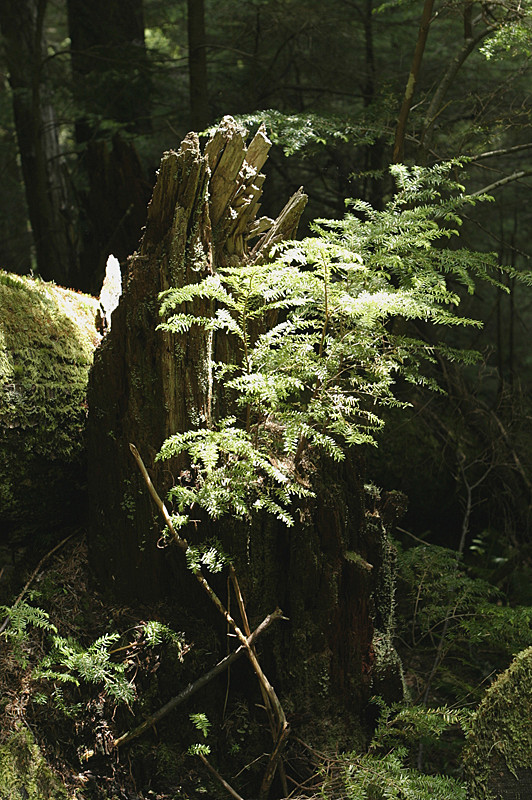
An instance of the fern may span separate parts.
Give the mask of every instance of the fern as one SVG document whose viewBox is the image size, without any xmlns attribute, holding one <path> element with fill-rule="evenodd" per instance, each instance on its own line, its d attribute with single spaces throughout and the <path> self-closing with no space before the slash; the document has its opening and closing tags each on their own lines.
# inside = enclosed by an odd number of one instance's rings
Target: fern
<svg viewBox="0 0 532 800">
<path fill-rule="evenodd" d="M 406 766 L 403 751 L 394 751 L 377 757 L 369 753 L 357 758 L 346 758 L 342 776 L 342 794 L 338 795 L 338 786 L 334 786 L 334 796 L 340 796 L 346 800 L 466 800 L 467 794 L 466 786 L 450 777 L 441 775 L 426 775 Z M 327 783 L 323 791 L 323 797 L 328 798 Z"/>
<path fill-rule="evenodd" d="M 210 748 L 208 745 L 201 743 L 196 743 L 189 746 L 187 753 L 190 755 L 196 756 L 201 755 L 206 757 L 211 753 Z"/>
<path fill-rule="evenodd" d="M 165 643 L 171 643 L 177 646 L 180 659 L 182 659 L 182 654 L 184 643 L 184 634 L 175 631 L 165 624 L 155 620 L 151 620 L 141 624 L 141 628 L 147 647 L 155 647 Z"/>
<path fill-rule="evenodd" d="M 191 466 L 191 481 L 175 486 L 169 493 L 175 510 L 176 527 L 187 525 L 193 505 L 202 508 L 215 520 L 226 513 L 247 519 L 257 509 L 265 509 L 289 525 L 293 523 L 290 503 L 313 492 L 300 475 L 303 453 L 314 450 L 340 462 L 350 446 L 374 443 L 383 424 L 379 408 L 404 405 L 394 394 L 398 379 L 437 390 L 436 382 L 423 369 L 440 355 L 471 363 L 476 354 L 428 344 L 413 336 L 411 323 L 419 321 L 442 325 L 480 325 L 455 313 L 461 291 L 472 292 L 479 278 L 497 284 L 495 257 L 442 247 L 443 241 L 457 234 L 461 209 L 474 201 L 451 176 L 461 162 L 453 161 L 432 168 L 393 166 L 398 191 L 382 212 L 359 200 L 352 201 L 343 220 L 318 220 L 313 224 L 314 237 L 279 245 L 272 263 L 230 266 L 196 284 L 170 289 L 161 294 L 162 327 L 180 334 L 195 326 L 225 334 L 235 343 L 236 360 L 212 364 L 212 380 L 230 394 L 243 417 L 209 422 L 208 427 L 171 436 L 162 446 L 158 457 L 165 460 L 187 453 Z M 212 317 L 197 316 L 181 309 L 198 297 L 213 301 Z"/>
<path fill-rule="evenodd" d="M 438 739 L 451 725 L 466 729 L 469 717 L 469 713 L 445 708 L 429 709 L 418 706 L 406 706 L 399 704 L 390 707 L 380 698 L 374 698 L 375 702 L 379 705 L 381 713 L 378 725 L 368 751 L 364 754 L 350 753 L 342 755 L 324 783 L 322 794 L 324 798 L 340 796 L 346 800 L 464 800 L 467 795 L 465 786 L 453 778 L 443 775 L 427 775 L 409 766 L 409 746 L 415 747 L 421 739 Z"/>
<path fill-rule="evenodd" d="M 229 561 L 228 557 L 222 550 L 219 542 L 206 542 L 199 546 L 188 546 L 186 553 L 187 565 L 190 570 L 194 572 L 199 572 L 202 566 L 206 567 L 208 571 L 214 574 L 220 572 Z"/>
<path fill-rule="evenodd" d="M 0 616 L 7 620 L 7 624 L 1 635 L 8 641 L 11 646 L 13 655 L 22 666 L 26 666 L 28 661 L 25 649 L 29 636 L 31 627 L 50 633 L 57 633 L 57 627 L 50 622 L 48 613 L 40 608 L 32 606 L 23 600 L 10 606 L 0 606 Z"/>
<path fill-rule="evenodd" d="M 26 638 L 29 628 L 32 627 L 47 631 L 57 632 L 56 628 L 50 621 L 48 613 L 40 608 L 32 606 L 22 601 L 12 606 L 0 606 L 0 616 L 9 619 L 9 624 L 1 634 L 8 640 L 15 641 L 22 641 Z"/>
<path fill-rule="evenodd" d="M 207 738 L 209 729 L 212 725 L 204 713 L 191 713 L 189 717 L 195 728 L 203 734 L 204 738 Z"/>
<path fill-rule="evenodd" d="M 121 637 L 118 633 L 102 635 L 86 649 L 73 639 L 54 636 L 52 642 L 52 648 L 34 671 L 33 676 L 36 680 L 48 680 L 62 684 L 68 683 L 78 686 L 83 682 L 100 685 L 108 695 L 118 702 L 131 703 L 135 697 L 134 688 L 125 676 L 126 664 L 111 661 L 110 647 Z"/>
</svg>

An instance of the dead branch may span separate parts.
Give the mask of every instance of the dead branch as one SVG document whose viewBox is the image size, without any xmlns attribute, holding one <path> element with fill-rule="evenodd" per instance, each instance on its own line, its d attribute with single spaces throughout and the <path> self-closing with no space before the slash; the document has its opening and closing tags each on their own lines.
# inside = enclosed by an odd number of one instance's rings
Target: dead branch
<svg viewBox="0 0 532 800">
<path fill-rule="evenodd" d="M 217 771 L 208 761 L 206 757 L 201 753 L 198 754 L 203 763 L 231 795 L 236 800 L 244 800 L 224 779 Z"/>
<path fill-rule="evenodd" d="M 471 196 L 473 197 L 488 193 L 509 183 L 520 179 L 532 175 L 532 170 L 528 169 L 529 170 L 519 170 L 492 183 L 475 192 Z"/>
<path fill-rule="evenodd" d="M 263 784 L 266 793 L 271 784 L 278 762 L 281 750 L 285 743 L 289 732 L 289 726 L 282 706 L 273 687 L 264 673 L 253 648 L 250 644 L 247 637 L 224 606 L 200 570 L 195 570 L 194 575 L 211 600 L 231 627 L 246 650 L 247 655 L 258 678 L 261 689 L 267 697 L 275 720 L 276 745 L 270 759 L 270 763 Z M 185 553 L 189 546 L 186 540 L 179 535 L 175 529 L 170 515 L 165 505 L 159 496 L 151 480 L 140 455 L 134 444 L 130 443 L 130 449 L 145 481 L 152 497 L 163 516 L 170 532 L 174 540 Z M 268 796 L 261 792 L 261 797 Z"/>
<path fill-rule="evenodd" d="M 198 679 L 190 684 L 181 692 L 170 700 L 156 712 L 145 720 L 141 725 L 114 740 L 113 747 L 119 747 L 138 737 L 150 728 L 154 726 L 163 718 L 224 671 L 247 650 L 243 644 L 238 649 L 231 653 L 219 662 L 210 670 Z M 266 617 L 263 621 L 248 637 L 248 643 L 251 647 L 259 636 L 275 621 L 282 618 L 282 612 L 278 607 L 274 612 Z"/>
<path fill-rule="evenodd" d="M 66 537 L 43 556 L 30 576 L 22 590 L 12 605 L 13 608 L 20 603 L 34 579 L 35 579 L 43 565 L 54 553 L 65 545 L 75 534 L 73 533 Z M 9 616 L 7 616 L 0 626 L 0 634 L 5 631 L 9 624 Z"/>
</svg>

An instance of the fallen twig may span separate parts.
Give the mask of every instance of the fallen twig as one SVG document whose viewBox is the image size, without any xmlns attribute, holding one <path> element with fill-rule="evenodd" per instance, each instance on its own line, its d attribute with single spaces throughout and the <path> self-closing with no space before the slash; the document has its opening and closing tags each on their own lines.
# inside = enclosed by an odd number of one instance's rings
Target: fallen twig
<svg viewBox="0 0 532 800">
<path fill-rule="evenodd" d="M 250 644 L 247 637 L 237 624 L 201 572 L 198 568 L 194 574 L 199 583 L 231 627 L 244 647 L 261 686 L 261 691 L 266 694 L 273 718 L 274 728 L 272 732 L 275 746 L 271 755 L 267 771 L 262 784 L 260 796 L 261 800 L 267 797 L 278 763 L 281 751 L 288 736 L 289 728 L 283 708 L 273 687 L 264 673 L 253 648 Z M 141 457 L 135 445 L 130 443 L 130 450 L 139 468 L 151 495 L 164 518 L 169 531 L 177 545 L 186 553 L 189 546 L 187 541 L 176 531 L 167 508 L 155 489 Z M 236 590 L 237 599 L 241 600 L 240 591 Z M 244 611 L 243 620 L 244 627 L 247 621 Z"/>
<path fill-rule="evenodd" d="M 204 764 L 209 770 L 226 789 L 231 795 L 236 800 L 244 800 L 225 780 L 209 762 L 205 756 L 201 753 L 198 754 Z"/>
<path fill-rule="evenodd" d="M 170 700 L 154 714 L 149 717 L 139 726 L 114 740 L 113 746 L 118 747 L 138 737 L 145 731 L 153 726 L 174 709 L 185 701 L 227 668 L 247 650 L 243 644 L 240 647 L 220 661 L 209 671 L 188 686 L 181 692 Z M 263 621 L 248 637 L 248 642 L 251 647 L 258 637 L 276 620 L 282 618 L 282 613 L 281 609 L 277 609 L 267 617 Z"/>
<path fill-rule="evenodd" d="M 49 558 L 78 532 L 75 532 L 66 537 L 41 558 L 22 590 L 14 602 L 11 607 L 15 607 L 20 603 L 33 581 L 37 576 L 46 560 Z M 0 634 L 4 632 L 9 624 L 10 618 L 8 615 L 0 626 Z"/>
</svg>

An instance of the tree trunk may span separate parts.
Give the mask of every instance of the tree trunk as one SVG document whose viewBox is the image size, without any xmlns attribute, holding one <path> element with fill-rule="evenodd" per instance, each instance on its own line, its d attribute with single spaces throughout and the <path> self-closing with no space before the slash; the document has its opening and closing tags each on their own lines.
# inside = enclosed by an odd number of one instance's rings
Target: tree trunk
<svg viewBox="0 0 532 800">
<path fill-rule="evenodd" d="M 170 434 L 204 425 L 211 416 L 223 417 L 228 400 L 213 393 L 210 375 L 212 358 L 231 358 L 230 343 L 220 334 L 215 342 L 204 330 L 195 328 L 185 336 L 155 330 L 158 320 L 158 293 L 168 287 L 199 280 L 220 266 L 266 259 L 275 243 L 294 236 L 307 196 L 296 191 L 275 221 L 257 216 L 264 175 L 259 174 L 271 145 L 261 129 L 246 149 L 242 133 L 231 118 L 225 118 L 201 154 L 196 134 L 188 134 L 178 151 L 164 154 L 149 208 L 147 226 L 138 251 L 130 258 L 123 296 L 112 320 L 112 327 L 95 358 L 89 389 L 89 484 L 91 503 L 91 558 L 103 581 L 120 595 L 152 599 L 170 592 L 185 605 L 192 592 L 180 554 L 155 547 L 163 527 L 130 454 L 129 441 L 136 445 L 160 494 L 164 495 L 185 465 L 153 461 L 159 448 Z M 330 712 L 331 697 L 352 708 L 367 698 L 377 667 L 376 639 L 386 667 L 394 670 L 390 634 L 393 553 L 376 512 L 366 523 L 360 469 L 352 458 L 341 467 L 323 461 L 318 469 L 317 498 L 305 508 L 293 530 L 270 517 L 259 518 L 251 525 L 225 519 L 209 528 L 209 520 L 201 522 L 201 533 L 212 531 L 234 557 L 252 619 L 280 605 L 289 617 L 268 665 L 286 696 L 290 695 L 298 710 Z M 210 314 L 213 310 L 199 302 L 190 312 Z M 194 529 L 186 537 L 194 541 Z"/>
<path fill-rule="evenodd" d="M 123 265 L 137 244 L 146 220 L 146 207 L 152 187 L 146 177 L 134 144 L 124 139 L 117 132 L 110 142 L 100 139 L 95 139 L 88 143 L 81 160 L 87 178 L 88 190 L 80 194 L 80 215 L 83 233 L 83 241 L 80 257 L 82 276 L 79 288 L 98 296 L 101 287 L 108 255 L 113 254 Z"/>
<path fill-rule="evenodd" d="M 48 97 L 43 27 L 47 1 L 43 0 L 4 0 L 0 5 L 0 26 L 5 42 L 5 51 L 13 97 L 14 116 L 29 214 L 34 240 L 38 270 L 41 278 L 68 285 L 75 285 L 78 274 L 78 247 L 76 239 L 76 215 L 71 201 L 66 166 L 60 149 L 53 107 Z"/>
<path fill-rule="evenodd" d="M 88 187 L 80 196 L 82 289 L 97 295 L 101 286 L 107 258 L 111 252 L 123 263 L 137 245 L 146 217 L 146 207 L 152 186 L 148 181 L 134 145 L 122 137 L 121 133 L 141 135 L 151 132 L 151 76 L 145 46 L 142 0 L 134 0 L 124 3 L 119 0 L 96 0 L 89 5 L 83 0 L 67 0 L 67 6 L 75 100 L 78 112 L 75 128 L 76 141 L 79 147 L 79 165 Z"/>
<path fill-rule="evenodd" d="M 142 0 L 94 0 L 89 5 L 83 0 L 67 0 L 68 26 L 71 43 L 71 59 L 74 83 L 74 94 L 78 107 L 78 118 L 76 124 L 76 139 L 79 144 L 104 136 L 108 129 L 105 123 L 114 122 L 131 133 L 142 134 L 151 132 L 151 81 L 145 46 L 143 9 Z"/>
<path fill-rule="evenodd" d="M 203 130 L 208 124 L 210 119 L 208 97 L 207 66 L 204 0 L 188 0 L 188 47 L 189 87 L 191 122 L 191 127 L 197 131 Z"/>
</svg>

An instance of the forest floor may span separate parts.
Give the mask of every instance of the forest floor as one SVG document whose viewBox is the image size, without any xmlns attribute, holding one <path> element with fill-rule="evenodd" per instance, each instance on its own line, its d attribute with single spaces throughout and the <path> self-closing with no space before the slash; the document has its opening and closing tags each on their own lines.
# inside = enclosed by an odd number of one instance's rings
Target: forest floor
<svg viewBox="0 0 532 800">
<path fill-rule="evenodd" d="M 0 650 L 0 690 L 2 718 L 0 734 L 0 798 L 32 800 L 126 800 L 185 800 L 203 797 L 227 797 L 227 793 L 199 760 L 186 753 L 191 734 L 189 712 L 197 709 L 187 705 L 122 749 L 115 746 L 117 736 L 135 727 L 205 669 L 204 663 L 217 649 L 209 629 L 198 635 L 198 620 L 188 620 L 188 630 L 173 641 L 149 641 L 147 631 L 152 622 L 179 618 L 179 610 L 167 604 L 134 607 L 110 602 L 98 588 L 91 572 L 84 529 L 77 529 L 35 566 L 24 556 L 0 577 L 0 600 L 5 603 L 1 615 L 16 607 L 20 611 L 6 624 L 7 642 Z M 301 796 L 312 799 L 322 780 L 317 773 L 319 754 L 295 738 L 289 748 L 293 788 L 298 795 L 297 783 L 301 780 Z M 244 706 L 229 710 L 224 724 L 227 737 L 240 737 L 242 745 L 238 760 L 245 763 L 246 743 L 257 737 L 260 755 L 263 735 Z M 122 676 L 134 691 L 132 700 L 120 703 L 112 684 Z M 225 675 L 209 690 L 223 697 L 230 685 Z M 235 767 L 229 754 L 224 761 L 223 751 L 220 760 L 231 774 Z M 94 642 L 100 642 L 98 662 L 94 671 L 89 663 L 95 658 Z M 5 597 L 15 586 L 18 593 Z M 195 642 L 187 641 L 194 630 Z M 250 774 L 250 786 L 257 779 Z"/>
</svg>

